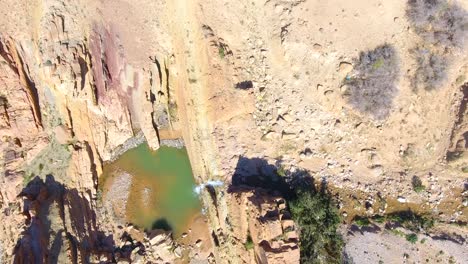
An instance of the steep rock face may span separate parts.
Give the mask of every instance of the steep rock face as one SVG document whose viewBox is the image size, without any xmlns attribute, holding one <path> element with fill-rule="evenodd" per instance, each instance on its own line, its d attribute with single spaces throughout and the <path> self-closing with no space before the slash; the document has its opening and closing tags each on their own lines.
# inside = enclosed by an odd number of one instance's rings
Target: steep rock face
<svg viewBox="0 0 468 264">
<path fill-rule="evenodd" d="M 15 256 L 17 262 L 21 263 L 46 259 L 51 248 L 42 244 L 52 239 L 44 227 L 44 219 L 38 220 L 34 217 L 25 221 L 17 214 L 20 201 L 17 196 L 28 182 L 37 175 L 43 178 L 48 174 L 52 174 L 66 187 L 74 190 L 73 194 L 83 202 L 70 201 L 69 191 L 57 200 L 70 210 L 54 208 L 64 214 L 56 223 L 56 233 L 59 229 L 68 230 L 59 234 L 73 238 L 70 243 L 75 245 L 69 253 L 74 260 L 80 262 L 90 258 L 90 252 L 99 248 L 96 232 L 100 221 L 106 219 L 97 219 L 95 209 L 98 178 L 102 171 L 103 162 L 113 158 L 113 151 L 138 131 L 142 131 L 152 149 L 159 148 L 159 140 L 154 119 L 160 118 L 153 110 L 167 105 L 160 93 L 163 77 L 158 68 L 156 59 L 147 59 L 146 63 L 132 65 L 127 62 L 125 50 L 118 36 L 118 28 L 99 19 L 92 20 L 91 6 L 83 13 L 85 2 L 73 1 L 65 5 L 62 1 L 43 1 L 36 7 L 33 3 L 28 11 L 33 24 L 31 36 L 13 34 L 8 30 L 0 34 L 0 74 L 1 78 L 0 101 L 0 172 L 0 182 L 3 186 L 0 193 L 2 230 L 5 235 L 0 236 L 3 259 L 8 260 Z M 26 215 L 39 213 L 45 216 L 53 209 L 35 209 L 31 211 L 26 207 Z M 34 198 L 30 203 L 40 204 L 42 200 Z M 58 166 L 64 169 L 60 174 L 54 168 Z M 26 231 L 21 235 L 19 227 L 24 227 Z M 7 22 L 2 21 L 2 25 L 8 26 Z"/>
<path fill-rule="evenodd" d="M 231 244 L 239 244 L 245 247 L 237 247 L 231 253 L 234 259 L 236 254 L 246 263 L 251 263 L 255 261 L 259 263 L 299 263 L 299 257 L 298 236 L 295 224 L 291 219 L 290 214 L 286 207 L 286 202 L 282 197 L 269 194 L 267 191 L 260 189 L 255 189 L 244 187 L 237 187 L 230 190 L 231 194 L 228 194 L 226 207 L 228 211 L 222 212 L 219 215 L 226 218 L 221 228 L 232 231 L 224 237 L 217 238 L 221 241 L 228 239 L 221 246 L 231 248 Z"/>
<path fill-rule="evenodd" d="M 45 181 L 36 177 L 26 186 L 20 194 L 24 202 L 22 208 L 27 227 L 22 233 L 13 251 L 14 263 L 115 263 L 122 260 L 128 261 L 139 257 L 143 259 L 146 249 L 154 248 L 164 254 L 167 261 L 171 260 L 171 255 L 166 252 L 165 248 L 170 247 L 172 242 L 168 234 L 158 234 L 150 236 L 151 240 L 145 242 L 133 240 L 132 236 L 137 237 L 142 235 L 137 231 L 127 227 L 125 232 L 115 232 L 107 235 L 99 226 L 97 211 L 90 199 L 89 193 L 82 194 L 75 189 L 70 189 L 55 180 L 53 176 L 47 176 Z M 153 256 L 153 260 L 157 259 L 157 255 Z M 147 255 L 152 255 L 149 251 Z"/>
</svg>

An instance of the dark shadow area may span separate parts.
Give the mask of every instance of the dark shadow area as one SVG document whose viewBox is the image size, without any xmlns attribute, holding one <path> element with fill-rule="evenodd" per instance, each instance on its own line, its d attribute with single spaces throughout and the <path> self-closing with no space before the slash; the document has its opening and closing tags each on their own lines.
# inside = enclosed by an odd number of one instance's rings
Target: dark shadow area
<svg viewBox="0 0 468 264">
<path fill-rule="evenodd" d="M 211 235 L 213 239 L 213 241 L 215 245 L 215 247 L 219 247 L 220 245 L 220 243 L 218 237 L 214 231 L 211 233 Z"/>
<path fill-rule="evenodd" d="M 362 234 L 366 233 L 364 232 L 370 233 L 374 233 L 376 234 L 382 231 L 382 229 L 378 226 L 374 224 L 368 224 L 370 225 L 360 227 L 357 225 L 352 225 L 350 228 L 351 231 L 354 232 L 358 232 Z"/>
<path fill-rule="evenodd" d="M 253 88 L 253 84 L 252 81 L 248 80 L 249 81 L 243 81 L 236 84 L 235 87 L 236 89 L 247 90 Z"/>
<path fill-rule="evenodd" d="M 125 249 L 116 247 L 113 235 L 107 235 L 98 228 L 93 205 L 76 189 L 69 189 L 61 183 L 56 181 L 52 175 L 47 175 L 45 181 L 38 177 L 31 180 L 18 196 L 24 199 L 23 213 L 26 217 L 25 223 L 27 227 L 22 233 L 14 249 L 14 263 L 79 263 L 89 263 L 91 255 L 100 257 L 105 255 L 111 262 L 116 262 L 116 256 L 121 256 L 123 252 L 130 250 L 129 254 L 135 248 Z"/>
<path fill-rule="evenodd" d="M 155 229 L 161 229 L 165 231 L 170 231 L 174 230 L 172 228 L 166 219 L 162 218 L 160 218 L 153 222 L 152 227 L 153 231 Z"/>
<path fill-rule="evenodd" d="M 432 239 L 437 240 L 444 240 L 453 242 L 461 245 L 465 244 L 466 240 L 462 235 L 456 234 L 455 233 L 451 234 L 441 233 L 443 234 L 438 234 L 431 237 Z"/>
<path fill-rule="evenodd" d="M 278 175 L 278 169 L 276 166 L 269 164 L 266 160 L 258 158 L 250 158 L 240 157 L 237 164 L 234 174 L 232 177 L 231 184 L 228 189 L 228 192 L 239 192 L 239 187 L 260 188 L 267 191 L 272 194 L 280 195 L 286 198 L 292 196 L 292 191 L 289 183 L 287 183 L 285 178 Z"/>
</svg>

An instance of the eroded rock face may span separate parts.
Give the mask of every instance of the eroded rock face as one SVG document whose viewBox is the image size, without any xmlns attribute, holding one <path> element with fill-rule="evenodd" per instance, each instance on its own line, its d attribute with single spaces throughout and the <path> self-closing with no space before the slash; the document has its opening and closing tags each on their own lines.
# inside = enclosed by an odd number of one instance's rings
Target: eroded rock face
<svg viewBox="0 0 468 264">
<path fill-rule="evenodd" d="M 161 231 L 148 234 L 137 230 L 131 226 L 106 234 L 102 229 L 102 225 L 98 222 L 99 212 L 90 199 L 90 193 L 83 193 L 75 189 L 70 189 L 55 180 L 54 176 L 48 175 L 44 181 L 37 177 L 32 180 L 23 190 L 19 196 L 23 198 L 22 210 L 25 217 L 25 228 L 13 251 L 13 263 L 116 263 L 120 261 L 156 261 L 163 260 L 171 263 L 174 259 L 174 254 L 169 250 L 173 244 L 170 232 Z"/>
<path fill-rule="evenodd" d="M 286 207 L 286 201 L 280 195 L 273 195 L 265 189 L 239 186 L 230 188 L 226 194 L 220 193 L 223 197 L 219 200 L 216 199 L 216 210 L 217 220 L 212 221 L 219 224 L 219 229 L 215 230 L 212 235 L 221 250 L 226 250 L 229 254 L 219 256 L 224 262 L 233 259 L 246 263 L 299 263 L 300 254 L 299 249 L 297 228 L 292 220 L 289 212 Z"/>
<path fill-rule="evenodd" d="M 127 55 L 119 37 L 119 30 L 111 23 L 98 19 L 92 20 L 91 5 L 86 12 L 82 12 L 86 2 L 74 1 L 65 4 L 61 1 L 42 1 L 42 6 L 33 5 L 22 11 L 29 12 L 35 33 L 17 34 L 10 30 L 3 31 L 0 36 L 0 76 L 2 80 L 0 92 L 0 182 L 3 186 L 0 191 L 2 214 L 0 218 L 5 236 L 0 236 L 4 260 L 12 259 L 13 247 L 19 240 L 15 255 L 16 261 L 20 263 L 45 259 L 51 249 L 46 245 L 54 239 L 43 229 L 45 222 L 34 215 L 41 214 L 45 217 L 50 210 L 61 211 L 64 231 L 56 230 L 58 240 L 66 239 L 66 231 L 76 237 L 74 249 L 67 253 L 79 262 L 90 258 L 90 252 L 100 246 L 96 236 L 98 222 L 95 210 L 97 183 L 104 162 L 112 158 L 114 150 L 135 135 L 135 131 L 141 131 L 151 147 L 157 150 L 159 143 L 153 110 L 166 104 L 158 93 L 162 84 L 162 77 L 154 58 L 132 66 L 127 59 Z M 52 173 L 66 188 L 76 190 L 75 196 L 80 196 L 80 203 L 71 204 L 69 191 L 60 198 L 50 198 L 52 204 L 63 203 L 50 209 L 25 209 L 26 214 L 31 214 L 30 219 L 25 222 L 17 215 L 20 200 L 17 196 L 30 180 L 36 176 L 43 178 Z M 34 198 L 26 204 L 41 204 L 43 200 Z M 2 21 L 2 27 L 9 28 L 14 21 Z M 21 226 L 27 230 L 21 234 Z M 68 207 L 69 212 L 61 207 Z"/>
<path fill-rule="evenodd" d="M 89 193 L 80 194 L 76 189 L 68 189 L 58 182 L 52 176 L 48 176 L 45 181 L 38 178 L 32 180 L 18 196 L 24 197 L 23 213 L 26 217 L 25 222 L 26 228 L 14 249 L 14 263 L 70 262 L 74 263 L 90 261 L 91 255 L 104 256 L 110 261 L 113 257 L 115 244 L 111 236 L 106 236 L 103 232 L 98 230 L 95 212 L 89 200 Z"/>
</svg>

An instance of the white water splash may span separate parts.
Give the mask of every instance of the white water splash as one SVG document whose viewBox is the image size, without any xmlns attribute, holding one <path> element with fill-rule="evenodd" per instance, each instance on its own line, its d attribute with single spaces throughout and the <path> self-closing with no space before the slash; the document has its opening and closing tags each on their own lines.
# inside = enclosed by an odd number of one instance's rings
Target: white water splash
<svg viewBox="0 0 468 264">
<path fill-rule="evenodd" d="M 203 189 L 207 186 L 209 186 L 216 187 L 221 186 L 225 184 L 221 181 L 214 181 L 210 180 L 205 183 L 203 183 L 199 185 L 194 188 L 194 192 L 198 195 L 200 194 Z"/>
</svg>

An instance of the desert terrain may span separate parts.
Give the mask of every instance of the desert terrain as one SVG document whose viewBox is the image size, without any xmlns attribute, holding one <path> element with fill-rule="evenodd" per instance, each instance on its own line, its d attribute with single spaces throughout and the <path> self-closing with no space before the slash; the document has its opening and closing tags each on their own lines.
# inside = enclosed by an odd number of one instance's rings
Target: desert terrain
<svg viewBox="0 0 468 264">
<path fill-rule="evenodd" d="M 0 0 L 0 263 L 468 263 L 468 1 L 459 0 L 329 0 L 191 0 Z M 150 204 L 153 190 L 170 190 L 173 198 L 187 197 L 167 180 L 159 187 L 156 180 L 145 185 L 132 170 L 115 169 L 109 177 L 107 171 L 143 143 L 156 155 L 164 148 L 185 149 L 192 175 L 197 212 L 188 214 L 183 225 L 171 229 L 172 222 L 142 228 L 129 215 L 141 203 L 148 208 L 163 206 Z M 141 162 L 128 162 L 127 166 L 147 166 L 145 182 L 151 180 L 155 162 L 145 156 Z"/>
</svg>

